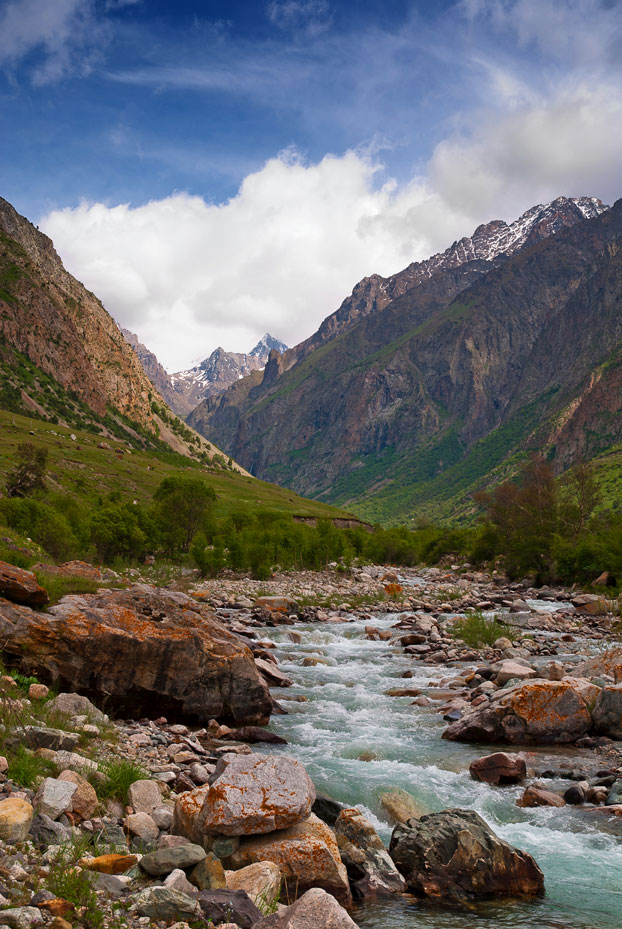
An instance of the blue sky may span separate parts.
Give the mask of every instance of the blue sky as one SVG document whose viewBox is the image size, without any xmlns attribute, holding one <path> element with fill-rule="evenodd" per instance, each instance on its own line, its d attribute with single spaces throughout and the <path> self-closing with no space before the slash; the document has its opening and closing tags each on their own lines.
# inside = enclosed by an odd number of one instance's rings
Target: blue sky
<svg viewBox="0 0 622 929">
<path fill-rule="evenodd" d="M 366 273 L 390 273 L 472 231 L 476 224 L 498 216 L 509 220 L 527 207 L 560 194 L 598 196 L 610 202 L 622 192 L 621 7 L 619 0 L 463 0 L 448 2 L 297 0 L 206 2 L 147 0 L 0 0 L 0 194 L 51 234 L 68 268 L 100 295 L 113 315 L 157 350 L 169 368 L 182 367 L 219 344 L 246 350 L 267 329 L 290 343 L 308 335 Z"/>
</svg>

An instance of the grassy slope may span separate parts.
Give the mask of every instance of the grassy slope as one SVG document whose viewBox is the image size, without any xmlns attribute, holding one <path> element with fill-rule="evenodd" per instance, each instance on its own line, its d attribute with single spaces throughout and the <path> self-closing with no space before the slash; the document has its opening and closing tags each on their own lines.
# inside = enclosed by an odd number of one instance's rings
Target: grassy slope
<svg viewBox="0 0 622 929">
<path fill-rule="evenodd" d="M 107 439 L 110 449 L 98 449 L 101 436 L 0 410 L 0 486 L 4 485 L 4 477 L 14 464 L 18 443 L 29 441 L 48 449 L 49 487 L 91 501 L 116 491 L 122 501 L 135 500 L 147 503 L 163 478 L 173 473 L 187 472 L 206 475 L 218 498 L 217 512 L 223 515 L 230 511 L 244 507 L 272 509 L 303 516 L 347 517 L 352 515 L 343 510 L 300 497 L 292 491 L 226 470 L 202 468 L 190 461 L 172 453 L 159 454 L 135 449 L 128 450 L 127 442 Z M 75 443 L 70 437 L 72 433 L 77 437 Z"/>
</svg>

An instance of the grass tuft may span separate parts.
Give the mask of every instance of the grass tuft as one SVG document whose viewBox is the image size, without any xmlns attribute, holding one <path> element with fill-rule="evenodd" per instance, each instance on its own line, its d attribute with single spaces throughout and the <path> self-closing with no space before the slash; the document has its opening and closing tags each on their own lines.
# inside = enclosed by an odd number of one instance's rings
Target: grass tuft
<svg viewBox="0 0 622 929">
<path fill-rule="evenodd" d="M 475 611 L 462 620 L 455 622 L 449 631 L 451 636 L 462 641 L 468 646 L 474 648 L 480 648 L 493 645 L 496 640 L 501 637 L 509 637 L 511 632 L 510 627 L 496 618 L 488 619 L 479 611 Z"/>
</svg>

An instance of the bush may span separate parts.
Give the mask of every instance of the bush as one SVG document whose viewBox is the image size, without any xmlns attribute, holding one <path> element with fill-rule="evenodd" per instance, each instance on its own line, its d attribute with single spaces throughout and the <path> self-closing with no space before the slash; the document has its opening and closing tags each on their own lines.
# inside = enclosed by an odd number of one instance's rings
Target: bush
<svg viewBox="0 0 622 929">
<path fill-rule="evenodd" d="M 179 475 L 171 475 L 163 480 L 154 494 L 155 516 L 160 534 L 170 552 L 177 550 L 188 551 L 193 538 L 200 530 L 204 531 L 209 539 L 213 532 L 213 513 L 216 496 L 215 492 L 202 478 Z"/>
<path fill-rule="evenodd" d="M 510 627 L 496 618 L 490 619 L 485 616 L 481 612 L 477 611 L 468 615 L 464 620 L 460 620 L 454 623 L 449 631 L 452 637 L 462 640 L 468 646 L 474 648 L 480 648 L 493 645 L 498 638 L 507 637 L 511 632 Z"/>
<path fill-rule="evenodd" d="M 35 446 L 32 442 L 18 444 L 17 453 L 17 463 L 15 468 L 7 475 L 6 490 L 8 497 L 24 497 L 36 490 L 45 488 L 45 475 L 48 453 L 47 449 Z"/>
<path fill-rule="evenodd" d="M 79 550 L 78 542 L 67 519 L 50 505 L 39 500 L 14 498 L 0 500 L 0 516 L 5 524 L 22 535 L 30 538 L 43 547 L 51 556 L 59 561 L 66 560 Z"/>
<path fill-rule="evenodd" d="M 106 504 L 95 510 L 90 520 L 90 538 L 101 561 L 109 562 L 119 557 L 124 558 L 138 558 L 146 552 L 147 536 L 141 527 L 141 513 L 140 508 L 131 504 Z"/>
</svg>

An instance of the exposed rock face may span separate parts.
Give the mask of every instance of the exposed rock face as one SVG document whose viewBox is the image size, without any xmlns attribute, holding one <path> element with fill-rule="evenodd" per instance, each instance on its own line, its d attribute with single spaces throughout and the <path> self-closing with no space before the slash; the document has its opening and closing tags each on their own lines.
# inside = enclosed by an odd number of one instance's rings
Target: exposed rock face
<svg viewBox="0 0 622 929">
<path fill-rule="evenodd" d="M 467 810 L 448 810 L 438 813 L 430 814 L 396 827 L 392 836 L 389 852 L 412 892 L 438 900 L 466 901 L 477 898 L 535 896 L 544 894 L 543 874 L 531 856 L 516 849 L 497 837 L 477 813 Z"/>
<path fill-rule="evenodd" d="M 203 721 L 218 717 L 240 723 L 266 722 L 271 712 L 272 700 L 256 669 L 249 648 L 225 628 L 207 610 L 185 594 L 139 585 L 123 591 L 105 591 L 92 595 L 66 597 L 46 615 L 0 600 L 0 640 L 4 652 L 40 676 L 90 696 L 99 704 L 133 717 L 161 715 Z"/>
<path fill-rule="evenodd" d="M 243 839 L 238 850 L 227 861 L 234 868 L 240 868 L 256 862 L 268 860 L 274 862 L 280 869 L 289 899 L 302 894 L 311 887 L 320 887 L 332 895 L 345 906 L 350 906 L 352 899 L 346 868 L 342 862 L 334 832 L 313 814 L 307 820 L 292 827 L 263 836 Z"/>
<path fill-rule="evenodd" d="M 598 731 L 615 739 L 622 739 L 622 683 L 617 685 L 603 687 L 596 701 L 593 713 L 595 727 Z"/>
<path fill-rule="evenodd" d="M 405 888 L 405 883 L 387 852 L 375 829 L 359 810 L 354 808 L 346 808 L 339 815 L 335 824 L 335 831 L 340 852 L 356 895 L 362 898 L 369 898 L 403 892 Z"/>
<path fill-rule="evenodd" d="M 40 606 L 46 604 L 49 598 L 44 588 L 39 585 L 35 575 L 31 572 L 9 564 L 0 560 L 0 596 L 5 597 L 13 602 L 25 604 L 32 606 Z"/>
<path fill-rule="evenodd" d="M 370 287 L 369 299 L 341 333 L 307 349 L 293 349 L 266 367 L 262 381 L 254 376 L 234 385 L 222 395 L 197 407 L 189 421 L 255 474 L 282 483 L 308 495 L 355 503 L 362 516 L 406 517 L 428 498 L 450 501 L 458 489 L 468 496 L 469 481 L 483 478 L 512 451 L 528 443 L 554 451 L 554 466 L 563 470 L 580 454 L 587 458 L 622 438 L 618 361 L 622 324 L 616 302 L 622 280 L 622 201 L 601 215 L 581 211 L 571 200 L 551 206 L 569 222 L 543 224 L 541 241 L 518 237 L 519 247 L 489 259 L 467 249 L 459 266 L 443 261 L 400 293 L 387 292 L 382 308 L 374 303 L 382 282 Z M 475 444 L 492 436 L 488 455 Z M 603 430 L 595 429 L 591 417 L 603 423 Z"/>
<path fill-rule="evenodd" d="M 501 691 L 494 695 L 488 704 L 468 712 L 459 720 L 451 724 L 443 734 L 443 738 L 452 740 L 489 743 L 508 742 L 515 744 L 551 744 L 572 742 L 589 732 L 592 724 L 592 718 L 585 698 L 581 692 L 581 688 L 571 677 L 563 681 L 532 680 Z"/>
<path fill-rule="evenodd" d="M 622 682 L 622 646 L 616 646 L 588 659 L 577 666 L 573 671 L 576 675 L 588 678 L 605 674 L 612 676 L 617 683 Z"/>
<path fill-rule="evenodd" d="M 263 919 L 255 925 L 254 929 L 357 929 L 356 925 L 342 906 L 329 894 L 319 888 L 312 888 L 299 898 L 296 902 L 280 911 Z"/>
</svg>

